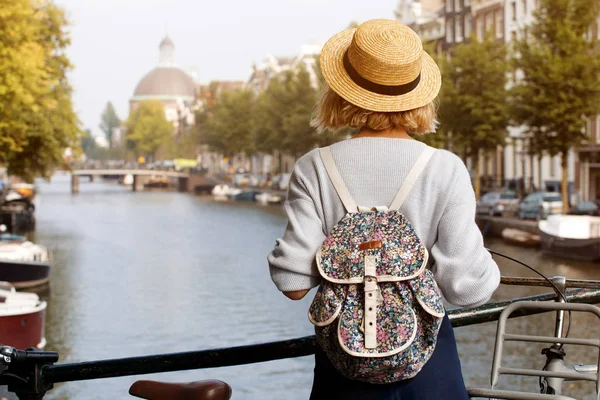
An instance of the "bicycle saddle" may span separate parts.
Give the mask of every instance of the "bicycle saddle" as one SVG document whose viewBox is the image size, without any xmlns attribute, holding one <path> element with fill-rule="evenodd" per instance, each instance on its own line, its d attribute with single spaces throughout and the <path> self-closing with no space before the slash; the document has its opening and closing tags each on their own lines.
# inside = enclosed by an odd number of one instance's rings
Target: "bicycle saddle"
<svg viewBox="0 0 600 400">
<path fill-rule="evenodd" d="M 168 383 L 155 381 L 141 380 L 136 382 L 129 388 L 129 393 L 133 396 L 149 400 L 230 400 L 232 393 L 232 388 L 226 383 L 219 380 L 209 380 L 186 383 Z"/>
</svg>

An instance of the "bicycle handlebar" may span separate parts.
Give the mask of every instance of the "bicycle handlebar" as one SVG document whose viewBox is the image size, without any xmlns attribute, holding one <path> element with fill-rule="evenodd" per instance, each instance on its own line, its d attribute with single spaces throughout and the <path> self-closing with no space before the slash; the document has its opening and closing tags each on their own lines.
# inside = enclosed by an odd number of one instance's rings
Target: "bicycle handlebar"
<svg viewBox="0 0 600 400">
<path fill-rule="evenodd" d="M 40 351 L 40 350 L 34 348 L 30 348 L 26 350 L 19 350 L 9 346 L 0 346 L 0 376 L 13 365 L 18 366 L 26 363 L 43 364 L 53 363 L 59 360 L 59 356 L 57 352 Z"/>
</svg>

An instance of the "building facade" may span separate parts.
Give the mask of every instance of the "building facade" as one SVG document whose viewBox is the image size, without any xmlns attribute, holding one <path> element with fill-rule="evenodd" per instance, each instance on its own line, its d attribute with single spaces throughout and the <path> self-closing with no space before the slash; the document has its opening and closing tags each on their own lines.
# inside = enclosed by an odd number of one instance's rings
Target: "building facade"
<svg viewBox="0 0 600 400">
<path fill-rule="evenodd" d="M 399 0 L 396 12 L 397 19 L 413 28 L 426 42 L 437 41 L 435 46 L 451 53 L 452 47 L 465 41 L 473 32 L 480 41 L 487 34 L 500 41 L 509 45 L 516 40 L 520 40 L 525 33 L 526 27 L 532 23 L 538 0 Z M 506 145 L 498 148 L 495 153 L 481 158 L 481 170 L 488 189 L 495 187 L 505 187 L 518 190 L 560 190 L 561 171 L 560 164 L 560 157 L 530 155 L 524 128 L 510 126 Z M 569 185 L 572 192 L 578 191 L 583 199 L 592 199 L 600 190 L 599 171 L 597 162 L 600 149 L 596 119 L 592 118 L 588 125 L 590 140 L 586 146 L 577 152 L 570 152 L 568 159 L 568 173 Z M 590 38 L 598 37 L 598 22 L 589 32 Z M 468 159 L 466 165 L 471 169 L 475 168 Z M 519 79 L 518 70 L 511 80 Z M 437 26 L 434 30 L 432 26 L 440 24 L 444 27 Z"/>
<path fill-rule="evenodd" d="M 294 70 L 301 66 L 304 67 L 310 76 L 311 82 L 314 87 L 318 87 L 318 80 L 316 72 L 318 58 L 322 48 L 320 44 L 301 45 L 299 54 L 294 57 L 276 57 L 268 53 L 262 62 L 253 66 L 246 86 L 251 89 L 256 93 L 260 93 L 266 89 L 270 81 L 275 77 L 287 71 Z"/>
</svg>

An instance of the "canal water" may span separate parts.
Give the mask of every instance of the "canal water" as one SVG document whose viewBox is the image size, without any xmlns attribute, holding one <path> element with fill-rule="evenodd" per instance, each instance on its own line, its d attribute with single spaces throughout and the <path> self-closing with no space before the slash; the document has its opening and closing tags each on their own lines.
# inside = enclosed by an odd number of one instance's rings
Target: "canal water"
<svg viewBox="0 0 600 400">
<path fill-rule="evenodd" d="M 81 194 L 71 196 L 69 176 L 54 176 L 51 182 L 39 182 L 37 225 L 34 240 L 49 247 L 54 257 L 51 285 L 40 294 L 48 300 L 46 335 L 48 350 L 58 351 L 62 363 L 225 347 L 294 338 L 312 334 L 314 329 L 305 316 L 312 295 L 299 302 L 288 301 L 276 290 L 269 277 L 266 256 L 283 232 L 286 221 L 280 207 L 266 207 L 245 203 L 214 202 L 210 198 L 170 192 L 132 192 L 112 182 L 80 183 Z M 204 379 L 223 379 L 234 387 L 234 399 L 261 400 L 308 399 L 312 380 L 313 357 L 304 357 L 254 365 L 60 384 L 47 395 L 47 399 L 126 399 L 129 386 L 137 379 L 156 379 L 181 382 Z M 478 326 L 457 328 L 456 333 L 465 379 L 469 386 L 484 386 L 488 384 L 495 329 L 494 322 Z M 495 240 L 487 241 L 488 247 L 515 257 L 549 275 L 565 275 L 572 278 L 600 279 L 599 266 L 545 257 L 535 250 L 515 248 Z M 510 345 L 507 349 L 507 362 L 513 366 L 530 367 L 543 365 L 542 345 Z M 546 315 L 514 319 L 509 326 L 513 331 L 543 334 L 553 332 L 553 315 Z M 599 323 L 591 317 L 574 315 L 571 337 L 597 334 Z M 493 300 L 514 298 L 549 291 L 522 287 L 500 287 Z M 567 348 L 567 362 L 593 363 L 593 351 Z M 591 398 L 592 384 L 568 383 L 569 393 L 577 398 Z M 537 380 L 505 378 L 503 388 L 520 387 L 535 391 Z M 522 267 L 499 260 L 503 275 L 533 275 Z"/>
</svg>

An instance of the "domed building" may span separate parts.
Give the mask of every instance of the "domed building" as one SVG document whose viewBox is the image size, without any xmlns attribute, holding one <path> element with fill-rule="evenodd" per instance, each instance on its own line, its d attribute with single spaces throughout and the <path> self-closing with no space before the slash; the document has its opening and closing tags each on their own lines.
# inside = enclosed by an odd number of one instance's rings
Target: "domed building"
<svg viewBox="0 0 600 400">
<path fill-rule="evenodd" d="M 166 37 L 161 41 L 159 48 L 160 52 L 158 65 L 144 76 L 136 86 L 133 96 L 130 100 L 130 112 L 134 110 L 140 102 L 150 100 L 157 100 L 164 104 L 166 118 L 173 123 L 176 130 L 180 126 L 182 122 L 189 125 L 194 123 L 193 116 L 191 108 L 195 101 L 196 97 L 197 84 L 189 74 L 176 65 L 174 53 L 175 47 L 170 38 Z"/>
</svg>

